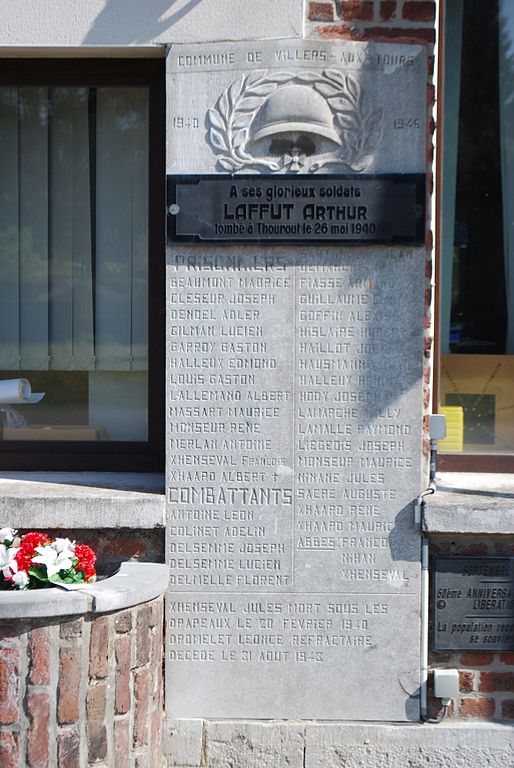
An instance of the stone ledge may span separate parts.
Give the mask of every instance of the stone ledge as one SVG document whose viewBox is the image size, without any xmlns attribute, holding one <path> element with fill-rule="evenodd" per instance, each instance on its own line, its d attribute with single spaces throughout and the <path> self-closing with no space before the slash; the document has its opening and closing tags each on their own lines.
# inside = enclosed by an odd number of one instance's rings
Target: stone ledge
<svg viewBox="0 0 514 768">
<path fill-rule="evenodd" d="M 37 528 L 59 529 L 140 528 L 146 529 L 163 528 L 165 523 L 165 501 L 163 475 L 157 474 L 91 473 L 5 473 L 0 473 L 0 520 L 3 524 L 19 529 L 33 528 L 37 524 Z"/>
<path fill-rule="evenodd" d="M 305 768 L 339 768 L 341 764 L 341 755 L 344 751 L 346 768 L 394 768 L 407 765 L 411 768 L 423 768 L 428 764 L 443 768 L 453 768 L 465 765 L 469 768 L 481 768 L 486 765 L 493 765 L 497 768 L 508 768 L 514 764 L 514 733 L 511 725 L 483 723 L 458 723 L 444 722 L 438 725 L 420 724 L 409 725 L 357 724 L 325 725 L 317 724 L 306 727 Z"/>
<path fill-rule="evenodd" d="M 66 592 L 58 587 L 41 590 L 19 591 L 0 591 L 0 621 L 10 621 L 15 619 L 38 618 L 53 616 L 58 617 L 72 615 L 82 615 L 90 611 L 92 607 L 92 599 L 81 592 Z"/>
<path fill-rule="evenodd" d="M 0 591 L 0 621 L 17 619 L 104 613 L 126 609 L 151 600 L 163 594 L 167 587 L 169 579 L 169 569 L 167 565 L 155 563 L 136 563 L 128 562 L 123 564 L 114 576 L 87 587 L 72 592 L 58 587 L 39 590 L 17 591 Z"/>
<path fill-rule="evenodd" d="M 99 582 L 93 586 L 84 588 L 83 592 L 93 599 L 92 612 L 101 613 L 124 609 L 152 600 L 165 592 L 169 582 L 169 568 L 168 564 L 152 563 L 136 563 L 128 562 L 122 564 L 119 570 L 114 576 Z"/>
<path fill-rule="evenodd" d="M 508 474 L 452 473 L 442 473 L 437 476 L 437 489 L 434 494 L 425 498 L 424 521 L 424 530 L 429 533 L 454 534 L 479 534 L 502 535 L 514 534 L 514 475 Z"/>
<path fill-rule="evenodd" d="M 460 723 L 445 721 L 438 725 L 424 724 L 406 724 L 290 721 L 205 721 L 204 720 L 166 720 L 164 724 L 164 741 L 168 768 L 212 768 L 229 763 L 234 768 L 249 768 L 257 765 L 261 768 L 340 768 L 344 764 L 345 768 L 396 768 L 407 765 L 411 768 L 426 768 L 428 764 L 443 768 L 453 768 L 465 765 L 469 768 L 481 768 L 485 765 L 493 765 L 497 768 L 511 768 L 514 763 L 514 732 L 510 724 L 472 722 Z"/>
</svg>

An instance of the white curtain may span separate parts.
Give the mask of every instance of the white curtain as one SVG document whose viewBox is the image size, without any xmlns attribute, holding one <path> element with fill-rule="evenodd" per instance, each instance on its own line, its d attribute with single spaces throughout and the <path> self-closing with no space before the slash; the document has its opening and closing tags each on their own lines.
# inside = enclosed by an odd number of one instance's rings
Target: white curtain
<svg viewBox="0 0 514 768">
<path fill-rule="evenodd" d="M 462 33 L 463 0 L 450 0 L 446 4 L 444 54 L 444 83 L 443 104 L 444 122 L 438 132 L 442 136 L 443 168 L 442 191 L 441 252 L 441 272 L 439 276 L 441 317 L 441 352 L 445 354 L 449 353 L 450 325 L 455 226 L 455 209 L 458 145 Z"/>
<path fill-rule="evenodd" d="M 502 184 L 504 250 L 505 264 L 505 278 L 507 313 L 506 354 L 514 354 L 514 5 L 511 0 L 499 0 L 499 63 L 500 141 Z"/>
<path fill-rule="evenodd" d="M 94 363 L 92 267 L 90 199 L 88 105 L 88 89 L 53 88 L 51 92 L 52 118 L 50 125 L 49 192 L 50 207 L 49 258 L 48 306 L 49 320 L 49 346 L 50 368 L 62 370 L 87 370 L 92 368 Z"/>
<path fill-rule="evenodd" d="M 0 94 L 0 270 L 0 369 L 18 369 L 20 365 L 19 281 L 19 223 L 18 208 L 19 190 L 18 167 L 18 89 L 10 88 L 1 88 Z"/>
<path fill-rule="evenodd" d="M 0 175 L 0 244 L 1 250 L 0 277 L 0 361 L 3 368 L 48 368 L 48 324 L 47 301 L 48 266 L 48 179 L 47 175 L 48 157 L 48 97 L 46 88 L 27 88 L 20 91 L 9 88 L 2 90 L 1 106 Z"/>
<path fill-rule="evenodd" d="M 100 370 L 147 370 L 147 297 L 148 275 L 147 268 L 148 212 L 148 121 L 146 89 L 99 88 L 97 94 L 97 141 L 96 258 L 97 262 L 95 327 L 96 343 L 96 367 Z"/>
<path fill-rule="evenodd" d="M 89 92 L 87 88 L 25 87 L 0 89 L 0 370 L 145 370 L 147 366 L 148 109 L 146 89 L 118 88 L 98 88 L 96 114 L 91 117 Z"/>
</svg>

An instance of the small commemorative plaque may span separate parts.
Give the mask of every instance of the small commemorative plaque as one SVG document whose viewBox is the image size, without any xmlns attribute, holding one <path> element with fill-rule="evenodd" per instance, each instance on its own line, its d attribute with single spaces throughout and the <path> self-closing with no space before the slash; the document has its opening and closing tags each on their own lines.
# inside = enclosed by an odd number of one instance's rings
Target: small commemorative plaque
<svg viewBox="0 0 514 768">
<path fill-rule="evenodd" d="M 435 562 L 434 593 L 434 648 L 438 650 L 479 650 L 502 651 L 514 650 L 514 558 L 492 558 L 436 557 Z"/>
<path fill-rule="evenodd" d="M 424 199 L 425 195 L 424 174 L 366 175 L 333 176 L 324 175 L 306 177 L 269 175 L 233 176 L 222 175 L 168 176 L 168 240 L 178 242 L 202 242 L 361 243 L 398 243 L 423 244 L 425 232 Z"/>
</svg>

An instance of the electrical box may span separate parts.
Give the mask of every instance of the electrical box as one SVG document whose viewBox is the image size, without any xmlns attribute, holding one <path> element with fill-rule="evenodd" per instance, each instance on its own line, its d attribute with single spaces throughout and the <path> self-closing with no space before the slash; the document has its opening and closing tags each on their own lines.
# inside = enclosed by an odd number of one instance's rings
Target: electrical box
<svg viewBox="0 0 514 768">
<path fill-rule="evenodd" d="M 438 441 L 444 439 L 446 435 L 446 416 L 441 413 L 436 414 L 432 414 L 430 418 L 430 436 L 431 440 Z"/>
<path fill-rule="evenodd" d="M 435 669 L 433 673 L 434 679 L 434 696 L 443 700 L 442 701 L 443 705 L 449 704 L 449 701 L 457 697 L 459 692 L 459 674 L 457 669 Z"/>
</svg>

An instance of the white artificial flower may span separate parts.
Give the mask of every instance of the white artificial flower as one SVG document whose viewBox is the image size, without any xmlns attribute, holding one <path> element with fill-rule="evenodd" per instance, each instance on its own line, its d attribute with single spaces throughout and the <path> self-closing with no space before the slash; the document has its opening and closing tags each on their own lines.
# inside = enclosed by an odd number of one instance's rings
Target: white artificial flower
<svg viewBox="0 0 514 768">
<path fill-rule="evenodd" d="M 7 558 L 9 550 L 4 544 L 0 544 L 0 568 L 4 567 L 4 566 L 7 562 Z"/>
<path fill-rule="evenodd" d="M 15 557 L 20 548 L 12 547 L 7 547 L 3 544 L 0 544 L 0 569 L 4 577 L 8 579 L 12 577 L 14 573 L 16 573 L 18 569 L 18 564 Z"/>
<path fill-rule="evenodd" d="M 60 552 L 53 544 L 51 545 L 36 546 L 35 549 L 39 554 L 32 558 L 32 563 L 41 564 L 46 567 L 48 580 L 57 574 L 62 570 L 66 570 L 72 567 L 73 564 L 74 550 L 63 545 L 59 545 Z M 71 545 L 68 539 L 60 539 L 59 542 L 67 542 Z"/>
<path fill-rule="evenodd" d="M 5 527 L 0 529 L 0 543 L 4 543 L 7 541 L 11 542 L 15 539 L 17 531 L 14 529 L 9 527 Z"/>
<path fill-rule="evenodd" d="M 28 586 L 29 580 L 29 576 L 27 572 L 23 570 L 19 570 L 13 575 L 12 580 L 16 587 L 20 589 L 24 589 Z"/>
<path fill-rule="evenodd" d="M 70 552 L 74 553 L 75 549 L 75 542 L 70 541 L 68 538 L 56 538 L 51 546 L 59 553 L 61 553 L 66 550 L 70 551 Z"/>
</svg>

